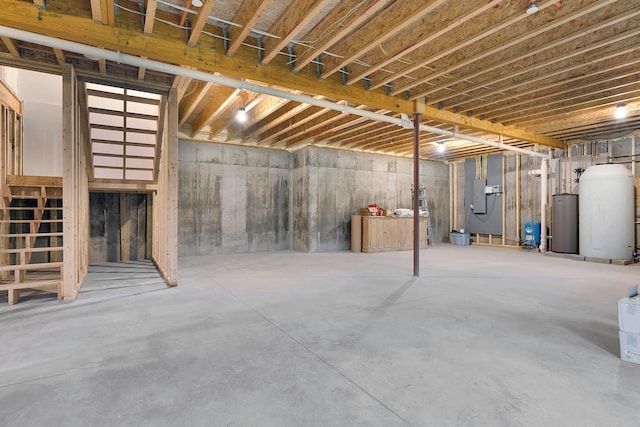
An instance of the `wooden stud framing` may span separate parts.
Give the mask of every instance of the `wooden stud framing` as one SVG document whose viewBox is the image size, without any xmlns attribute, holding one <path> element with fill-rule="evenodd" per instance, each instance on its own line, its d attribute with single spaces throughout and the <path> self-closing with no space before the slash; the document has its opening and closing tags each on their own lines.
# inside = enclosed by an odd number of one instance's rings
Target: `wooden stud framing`
<svg viewBox="0 0 640 427">
<path fill-rule="evenodd" d="M 8 37 L 2 36 L 0 38 L 5 46 L 9 51 L 11 55 L 15 58 L 20 58 L 20 54 L 16 41 Z"/>
<path fill-rule="evenodd" d="M 59 293 L 63 299 L 74 300 L 87 272 L 89 259 L 88 230 L 89 211 L 88 198 L 88 175 L 86 147 L 84 141 L 78 101 L 79 96 L 78 83 L 74 69 L 70 64 L 64 64 L 63 69 L 63 218 L 63 260 L 64 260 L 62 289 Z"/>
<path fill-rule="evenodd" d="M 153 260 L 168 286 L 177 286 L 177 249 L 178 207 L 178 142 L 177 138 L 178 106 L 176 89 L 171 89 L 167 99 L 166 118 L 163 124 L 164 128 L 158 182 L 158 190 L 153 197 L 153 237 L 152 246 Z"/>
</svg>

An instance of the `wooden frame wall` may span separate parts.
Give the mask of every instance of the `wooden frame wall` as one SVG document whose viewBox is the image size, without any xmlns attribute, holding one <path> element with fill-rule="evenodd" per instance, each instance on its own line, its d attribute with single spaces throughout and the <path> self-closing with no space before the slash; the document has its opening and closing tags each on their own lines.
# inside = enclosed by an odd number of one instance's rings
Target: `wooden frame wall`
<svg viewBox="0 0 640 427">
<path fill-rule="evenodd" d="M 160 152 L 158 179 L 158 188 L 152 199 L 153 218 L 152 247 L 152 259 L 168 286 L 177 286 L 177 260 L 178 244 L 177 240 L 178 192 L 178 106 L 177 91 L 174 87 L 169 93 L 168 97 L 162 99 L 166 103 Z"/>
<path fill-rule="evenodd" d="M 21 136 L 22 102 L 4 82 L 0 79 L 0 220 L 4 220 L 9 218 L 4 208 L 8 206 L 8 199 L 5 199 L 5 192 L 7 188 L 7 176 L 11 173 L 22 173 L 22 141 Z M 9 234 L 9 222 L 0 222 L 0 235 L 5 236 Z M 9 237 L 0 237 L 0 250 L 9 249 Z M 8 265 L 10 258 L 9 253 L 0 253 L 0 265 Z M 0 272 L 0 279 L 6 279 L 9 275 L 9 271 Z M 14 147 L 10 150 L 9 143 L 14 140 Z"/>
<path fill-rule="evenodd" d="M 82 117 L 80 109 L 78 81 L 75 71 L 71 65 L 65 64 L 63 68 L 63 249 L 63 258 L 64 262 L 62 298 L 66 300 L 73 300 L 77 295 L 79 289 L 88 271 L 89 255 L 89 203 L 88 178 L 89 174 L 88 165 L 88 148 L 85 140 L 87 136 L 83 129 Z"/>
</svg>

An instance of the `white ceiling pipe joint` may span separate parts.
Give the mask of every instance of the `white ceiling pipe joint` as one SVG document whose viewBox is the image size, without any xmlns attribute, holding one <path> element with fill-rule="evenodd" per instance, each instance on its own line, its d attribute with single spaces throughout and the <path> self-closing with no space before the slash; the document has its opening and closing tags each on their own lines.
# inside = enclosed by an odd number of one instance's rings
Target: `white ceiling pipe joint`
<svg viewBox="0 0 640 427">
<path fill-rule="evenodd" d="M 0 35 L 31 43 L 38 44 L 90 56 L 97 56 L 114 62 L 185 77 L 216 84 L 255 92 L 342 112 L 404 127 L 411 122 L 406 114 L 401 114 L 401 119 L 352 107 L 304 95 L 294 94 L 288 92 L 217 75 L 206 72 L 184 68 L 179 66 L 123 53 L 46 36 L 0 25 Z M 544 154 L 487 140 L 420 124 L 420 131 L 446 136 L 450 138 L 454 137 L 476 143 L 510 151 L 514 151 L 536 157 L 547 158 Z M 412 123 L 409 128 L 414 128 Z"/>
</svg>

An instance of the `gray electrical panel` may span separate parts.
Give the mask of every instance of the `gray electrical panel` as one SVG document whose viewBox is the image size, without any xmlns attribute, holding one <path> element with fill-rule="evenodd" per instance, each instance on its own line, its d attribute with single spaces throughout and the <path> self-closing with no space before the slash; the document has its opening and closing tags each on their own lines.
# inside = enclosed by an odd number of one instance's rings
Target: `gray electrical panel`
<svg viewBox="0 0 640 427">
<path fill-rule="evenodd" d="M 465 159 L 465 193 L 464 197 L 465 207 L 465 221 L 469 217 L 465 230 L 472 233 L 501 235 L 502 231 L 502 154 L 489 155 L 477 162 L 476 158 Z M 472 204 L 474 209 L 470 210 Z M 485 161 L 486 165 L 481 164 Z"/>
</svg>

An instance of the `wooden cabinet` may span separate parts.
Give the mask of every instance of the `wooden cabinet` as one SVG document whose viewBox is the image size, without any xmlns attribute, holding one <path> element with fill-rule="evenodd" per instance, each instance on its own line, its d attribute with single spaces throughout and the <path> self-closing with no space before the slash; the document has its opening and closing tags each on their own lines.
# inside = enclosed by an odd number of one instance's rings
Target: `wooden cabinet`
<svg viewBox="0 0 640 427">
<path fill-rule="evenodd" d="M 413 218 L 383 217 L 362 217 L 362 252 L 378 252 L 404 250 L 411 250 L 413 247 Z M 426 218 L 420 218 L 420 248 L 427 247 Z"/>
</svg>

